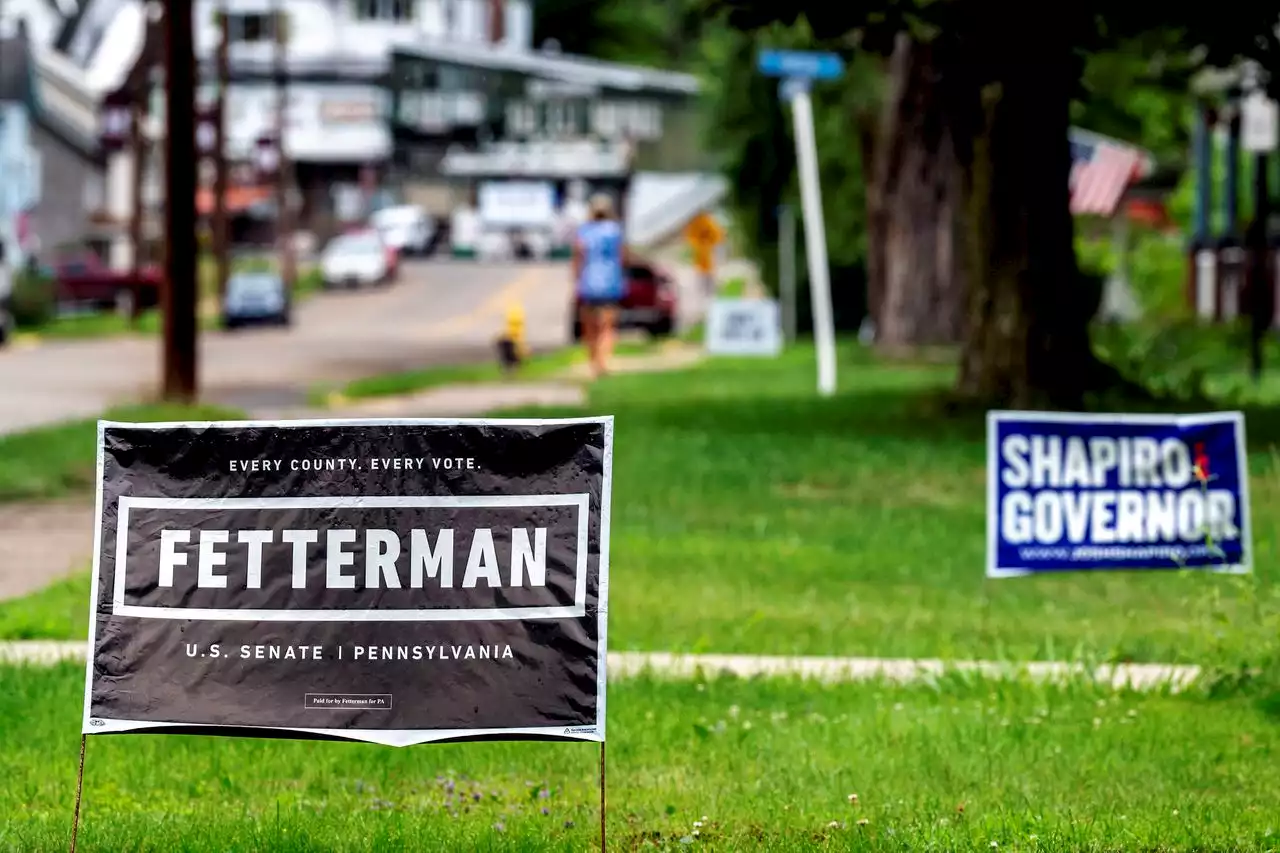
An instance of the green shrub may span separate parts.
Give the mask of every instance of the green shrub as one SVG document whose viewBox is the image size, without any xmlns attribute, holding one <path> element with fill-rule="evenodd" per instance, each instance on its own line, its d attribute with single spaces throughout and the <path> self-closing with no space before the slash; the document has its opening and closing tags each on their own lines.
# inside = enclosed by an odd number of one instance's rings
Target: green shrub
<svg viewBox="0 0 1280 853">
<path fill-rule="evenodd" d="M 1186 283 L 1190 258 L 1181 233 L 1162 233 L 1149 231 L 1143 233 L 1134 241 L 1129 260 L 1129 278 L 1140 303 L 1155 318 L 1169 319 L 1185 317 L 1190 310 L 1186 300 Z"/>
<path fill-rule="evenodd" d="M 28 328 L 41 326 L 50 322 L 56 314 L 56 282 L 52 277 L 36 271 L 24 270 L 17 275 L 14 281 L 11 302 L 11 312 L 17 328 Z"/>
<path fill-rule="evenodd" d="M 1153 319 L 1176 319 L 1185 317 L 1188 311 L 1185 293 L 1189 256 L 1182 236 L 1177 233 L 1166 233 L 1141 228 L 1133 234 L 1127 259 L 1128 279 L 1135 295 L 1147 316 Z M 1109 237 L 1080 236 L 1077 240 L 1077 260 L 1082 273 L 1107 277 L 1115 273 L 1119 266 L 1117 254 Z"/>
</svg>

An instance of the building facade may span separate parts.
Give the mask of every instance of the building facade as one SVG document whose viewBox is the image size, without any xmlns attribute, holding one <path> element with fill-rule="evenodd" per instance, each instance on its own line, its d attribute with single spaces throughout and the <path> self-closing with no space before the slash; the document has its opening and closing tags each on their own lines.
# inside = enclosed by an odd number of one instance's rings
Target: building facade
<svg viewBox="0 0 1280 853">
<path fill-rule="evenodd" d="M 228 153 L 232 159 L 247 162 L 257 139 L 276 130 L 276 36 L 283 35 L 286 109 L 283 138 L 308 210 L 323 211 L 329 204 L 329 186 L 355 180 L 364 168 L 388 163 L 392 150 L 384 84 L 392 52 L 396 46 L 436 41 L 480 46 L 495 51 L 528 51 L 532 41 L 531 0 L 194 0 L 195 44 L 205 97 L 212 96 L 221 15 L 228 16 L 230 75 L 227 97 Z M 102 208 L 93 220 L 120 225 L 131 216 L 133 159 L 128 151 L 104 157 L 97 143 L 102 98 L 133 73 L 143 51 L 149 6 L 146 0 L 5 0 L 0 5 L 0 25 L 5 32 L 23 30 L 31 61 L 30 106 L 39 129 L 53 134 L 77 168 L 60 170 L 60 174 L 74 173 L 84 188 L 75 193 L 75 204 Z M 157 202 L 163 169 L 158 144 L 164 132 L 163 99 L 156 91 L 147 134 L 156 145 L 143 195 Z M 129 252 L 118 245 L 112 252 L 112 263 L 127 264 Z"/>
<path fill-rule="evenodd" d="M 402 198 L 444 216 L 474 189 L 474 181 L 447 178 L 440 168 L 451 146 L 481 156 L 490 143 L 536 142 L 539 146 L 597 138 L 633 148 L 630 170 L 705 171 L 696 106 L 697 81 L 689 75 L 622 65 L 534 49 L 531 0 L 194 0 L 195 42 L 202 101 L 216 97 L 216 58 L 224 15 L 229 36 L 225 126 L 234 182 L 248 179 L 258 139 L 276 134 L 279 98 L 284 94 L 282 144 L 296 176 L 302 225 L 323 235 L 334 222 L 339 201 L 372 183 L 394 188 Z M 102 99 L 153 61 L 144 49 L 150 5 L 144 0 L 5 0 L 24 8 L 33 55 L 32 109 L 40 126 L 58 129 L 95 173 L 84 180 L 83 200 L 103 209 L 95 219 L 116 228 L 111 263 L 125 265 L 133 256 L 123 235 L 133 207 L 133 155 L 128 150 L 105 156 L 96 148 Z M 143 201 L 156 208 L 162 199 L 164 102 L 156 85 L 146 132 L 152 146 L 143 185 Z M 160 83 L 154 68 L 145 75 Z"/>
<path fill-rule="evenodd" d="M 705 167 L 697 106 L 698 81 L 690 75 L 617 64 L 541 50 L 496 51 L 464 45 L 432 43 L 394 49 L 387 84 L 390 129 L 393 136 L 392 171 L 398 183 L 419 194 L 421 202 L 446 207 L 475 196 L 475 182 L 507 173 L 514 177 L 545 178 L 561 187 L 578 177 L 599 179 L 622 168 L 605 162 L 627 147 L 625 171 L 695 171 Z M 582 157 L 586 148 L 600 148 L 599 156 Z"/>
</svg>

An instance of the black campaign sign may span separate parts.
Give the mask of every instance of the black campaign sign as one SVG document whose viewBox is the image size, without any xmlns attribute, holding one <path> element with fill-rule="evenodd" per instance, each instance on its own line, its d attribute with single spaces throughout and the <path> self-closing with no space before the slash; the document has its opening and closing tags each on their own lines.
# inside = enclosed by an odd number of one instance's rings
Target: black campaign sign
<svg viewBox="0 0 1280 853">
<path fill-rule="evenodd" d="M 84 732 L 93 734 L 160 728 L 232 734 L 267 728 L 299 736 L 338 737 L 398 745 L 478 737 L 604 739 L 605 643 L 612 420 L 597 418 L 550 421 L 359 421 L 192 424 L 100 424 L 100 515 L 91 616 L 93 655 L 89 663 Z"/>
</svg>

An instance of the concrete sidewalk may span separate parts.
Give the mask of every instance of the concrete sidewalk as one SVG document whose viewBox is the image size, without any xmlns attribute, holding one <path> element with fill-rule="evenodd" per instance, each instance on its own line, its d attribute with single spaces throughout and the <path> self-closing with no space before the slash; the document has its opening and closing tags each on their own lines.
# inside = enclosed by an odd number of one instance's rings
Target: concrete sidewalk
<svg viewBox="0 0 1280 853">
<path fill-rule="evenodd" d="M 829 683 L 882 680 L 905 684 L 927 681 L 954 674 L 993 680 L 1026 679 L 1046 684 L 1088 679 L 1115 689 L 1179 691 L 1192 686 L 1200 674 L 1200 667 L 1163 664 L 1125 664 L 1090 667 L 1078 663 L 1048 662 L 947 661 L 936 659 L 883 659 L 879 658 L 680 654 L 661 652 L 609 652 L 607 665 L 610 676 L 616 679 L 647 675 L 677 679 L 712 678 L 722 674 L 740 677 L 795 677 Z M 64 661 L 84 661 L 88 649 L 84 641 L 19 641 L 0 644 L 0 664 L 52 665 Z"/>
</svg>

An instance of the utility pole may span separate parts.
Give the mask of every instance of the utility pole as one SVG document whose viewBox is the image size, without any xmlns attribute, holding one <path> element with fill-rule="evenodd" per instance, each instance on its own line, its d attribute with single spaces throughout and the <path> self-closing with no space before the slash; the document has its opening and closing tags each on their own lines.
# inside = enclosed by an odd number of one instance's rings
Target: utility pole
<svg viewBox="0 0 1280 853">
<path fill-rule="evenodd" d="M 226 151 L 226 93 L 229 82 L 229 45 L 230 35 L 229 18 L 225 6 L 218 14 L 219 28 L 219 40 L 216 51 L 217 100 L 214 127 L 214 206 L 213 239 L 219 306 L 223 302 L 230 273 L 230 245 L 226 199 L 228 188 L 228 171 Z"/>
<path fill-rule="evenodd" d="M 149 111 L 149 87 L 145 81 L 140 90 L 134 93 L 135 100 L 131 107 L 130 136 L 129 144 L 132 155 L 131 195 L 132 205 L 129 227 L 129 236 L 131 256 L 131 277 L 134 282 L 140 281 L 141 269 L 145 260 L 143 256 L 145 211 L 145 179 L 147 167 L 149 142 L 145 126 Z M 135 295 L 129 307 L 129 322 L 134 325 L 140 316 L 139 301 Z"/>
<path fill-rule="evenodd" d="M 197 255 L 196 223 L 197 163 L 195 135 L 196 68 L 195 64 L 192 3 L 177 2 L 164 4 L 166 122 L 165 145 L 166 198 L 163 363 L 163 397 L 172 401 L 193 402 L 197 395 Z"/>
<path fill-rule="evenodd" d="M 295 268 L 292 234 L 293 228 L 291 202 L 293 164 L 287 156 L 285 141 L 288 101 L 287 50 L 287 17 L 284 0 L 276 0 L 273 26 L 275 45 L 274 59 L 275 69 L 275 83 L 277 91 L 276 134 L 278 165 L 276 174 L 277 218 L 277 237 L 280 256 L 281 276 L 286 294 L 291 296 L 294 288 Z"/>
</svg>

